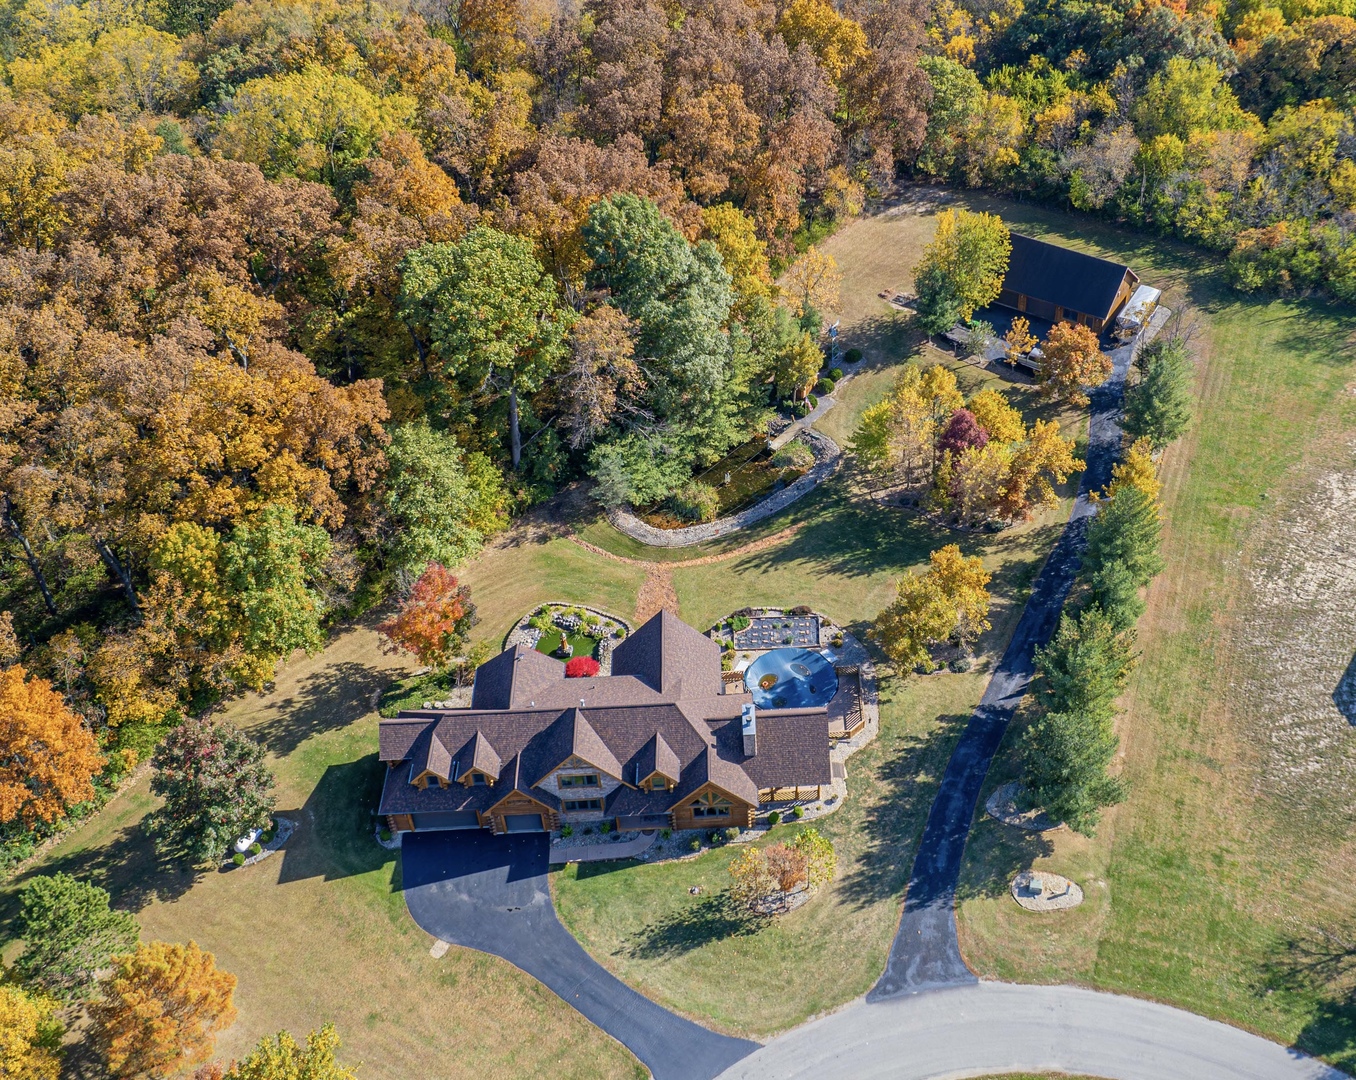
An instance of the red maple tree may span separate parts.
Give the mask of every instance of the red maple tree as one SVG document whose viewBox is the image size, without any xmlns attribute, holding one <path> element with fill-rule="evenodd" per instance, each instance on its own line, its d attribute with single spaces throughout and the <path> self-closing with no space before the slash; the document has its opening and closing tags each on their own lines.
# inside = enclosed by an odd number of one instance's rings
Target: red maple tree
<svg viewBox="0 0 1356 1080">
<path fill-rule="evenodd" d="M 404 649 L 429 666 L 440 669 L 446 667 L 452 656 L 464 645 L 467 633 L 476 620 L 476 609 L 470 598 L 470 586 L 460 584 L 456 576 L 440 564 L 431 562 L 414 584 L 397 614 L 377 628 L 394 649 Z"/>
<path fill-rule="evenodd" d="M 598 674 L 600 670 L 599 662 L 591 656 L 575 656 L 566 663 L 565 670 L 566 677 L 590 677 Z"/>
</svg>

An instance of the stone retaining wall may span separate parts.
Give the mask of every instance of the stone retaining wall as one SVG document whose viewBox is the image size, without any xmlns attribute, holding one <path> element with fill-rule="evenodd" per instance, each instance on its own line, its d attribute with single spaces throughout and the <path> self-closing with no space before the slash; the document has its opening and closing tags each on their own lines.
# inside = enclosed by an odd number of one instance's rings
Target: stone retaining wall
<svg viewBox="0 0 1356 1080">
<path fill-rule="evenodd" d="M 609 512 L 608 517 L 614 527 L 637 541 L 654 547 L 677 548 L 689 546 L 730 534 L 773 515 L 795 502 L 817 486 L 836 470 L 842 451 L 832 439 L 818 431 L 806 430 L 804 435 L 816 457 L 816 462 L 806 474 L 782 490 L 775 492 L 746 510 L 714 521 L 676 529 L 660 529 L 650 525 L 628 510 L 618 509 Z"/>
</svg>

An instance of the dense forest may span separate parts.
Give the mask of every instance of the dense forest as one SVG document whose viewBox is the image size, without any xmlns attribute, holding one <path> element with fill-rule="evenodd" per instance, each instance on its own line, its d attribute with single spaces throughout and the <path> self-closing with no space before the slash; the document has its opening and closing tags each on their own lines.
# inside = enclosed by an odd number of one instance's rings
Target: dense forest
<svg viewBox="0 0 1356 1080">
<path fill-rule="evenodd" d="M 1316 290 L 1356 300 L 1356 0 L 1298 0 L 1280 7 L 1125 0 L 588 0 L 579 9 L 542 0 L 240 0 L 10 0 L 0 8 L 0 440 L 0 648 L 10 669 L 0 770 L 0 824 L 12 854 L 146 756 L 172 722 L 222 695 L 267 682 L 281 656 L 320 644 L 329 621 L 368 608 L 434 562 L 454 568 L 521 509 L 585 475 L 605 502 L 651 503 L 680 492 L 698 471 L 807 394 L 824 363 L 819 340 L 834 269 L 812 244 L 903 181 L 934 178 L 1070 206 L 1220 250 L 1240 290 Z"/>
</svg>

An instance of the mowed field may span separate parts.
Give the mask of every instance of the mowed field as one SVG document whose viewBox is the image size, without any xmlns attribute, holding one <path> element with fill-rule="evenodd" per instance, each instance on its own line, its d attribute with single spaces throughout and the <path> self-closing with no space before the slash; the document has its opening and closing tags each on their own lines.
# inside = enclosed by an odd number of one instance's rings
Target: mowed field
<svg viewBox="0 0 1356 1080">
<path fill-rule="evenodd" d="M 1091 841 L 1063 830 L 1040 837 L 1021 836 L 983 817 L 969 843 L 959 918 L 965 956 L 981 975 L 1017 980 L 1072 981 L 1164 1000 L 1262 1032 L 1356 1071 L 1356 511 L 1356 314 L 1314 299 L 1247 299 L 1231 291 L 1214 256 L 1074 218 L 982 197 L 957 196 L 942 204 L 919 198 L 845 229 L 826 243 L 846 273 L 844 308 L 885 340 L 890 316 L 875 294 L 884 287 L 909 288 L 910 278 L 889 255 L 925 242 L 938 204 L 996 210 L 1016 229 L 1130 263 L 1192 325 L 1199 411 L 1192 430 L 1163 460 L 1166 571 L 1153 583 L 1138 638 L 1139 663 L 1123 699 L 1121 769 L 1130 787 L 1127 802 L 1109 813 Z M 1073 912 L 1047 916 L 1022 911 L 1006 893 L 1012 875 L 1029 866 L 1055 870 L 1083 883 L 1088 902 Z M 984 793 L 1019 774 L 1012 750 L 1020 723 L 1011 733 Z"/>
</svg>

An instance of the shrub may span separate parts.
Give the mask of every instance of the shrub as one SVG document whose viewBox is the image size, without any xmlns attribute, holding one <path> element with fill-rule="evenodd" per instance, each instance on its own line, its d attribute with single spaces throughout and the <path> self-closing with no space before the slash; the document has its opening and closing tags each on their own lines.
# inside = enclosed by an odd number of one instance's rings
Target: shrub
<svg viewBox="0 0 1356 1080">
<path fill-rule="evenodd" d="M 839 367 L 834 367 L 829 371 L 829 376 L 835 383 L 843 378 L 843 370 Z"/>
<path fill-rule="evenodd" d="M 600 617 L 594 614 L 588 613 L 583 618 L 583 622 L 585 626 L 591 627 L 595 627 L 599 625 L 601 621 Z"/>
<path fill-rule="evenodd" d="M 964 673 L 969 671 L 972 666 L 971 658 L 962 656 L 952 660 L 948 666 L 952 672 L 959 673 Z"/>
<path fill-rule="evenodd" d="M 862 350 L 858 348 L 854 347 L 847 350 L 844 356 L 846 362 L 855 364 L 861 360 L 863 356 Z"/>
<path fill-rule="evenodd" d="M 802 819 L 805 813 L 804 808 L 798 805 L 791 810 L 792 817 L 798 820 Z"/>
<path fill-rule="evenodd" d="M 723 833 L 719 830 L 711 830 L 708 834 L 708 842 L 713 846 L 719 846 L 723 841 Z"/>
<path fill-rule="evenodd" d="M 818 403 L 818 397 L 812 393 L 807 396 L 806 403 L 808 407 L 807 413 L 817 407 Z"/>
<path fill-rule="evenodd" d="M 807 444 L 799 440 L 793 440 L 782 447 L 773 455 L 771 462 L 774 467 L 781 468 L 806 468 L 813 463 L 813 453 Z"/>
<path fill-rule="evenodd" d="M 535 629 L 545 632 L 553 629 L 554 624 L 550 615 L 544 614 L 537 614 L 528 619 L 528 626 Z"/>
<path fill-rule="evenodd" d="M 841 648 L 844 643 L 844 636 L 840 633 L 833 635 L 832 643 L 835 648 Z"/>
<path fill-rule="evenodd" d="M 591 656 L 582 655 L 574 657 L 565 664 L 565 674 L 567 678 L 591 677 L 597 675 L 600 670 L 599 662 Z"/>
<path fill-rule="evenodd" d="M 560 831 L 562 838 L 569 838 L 573 836 L 574 830 L 572 825 L 568 824 L 563 824 L 560 829 Z"/>
<path fill-rule="evenodd" d="M 775 810 L 768 813 L 767 820 L 769 827 L 773 827 L 779 824 L 781 820 L 781 813 Z"/>
<path fill-rule="evenodd" d="M 670 499 L 670 505 L 676 515 L 685 520 L 700 522 L 714 521 L 719 511 L 719 497 L 715 488 L 701 481 L 691 480 L 680 488 Z"/>
<path fill-rule="evenodd" d="M 249 851 L 251 855 L 256 855 L 261 854 L 263 849 L 261 844 L 257 841 L 250 845 Z"/>
<path fill-rule="evenodd" d="M 751 625 L 751 621 L 747 616 L 741 615 L 736 615 L 731 617 L 730 624 L 733 630 L 737 632 L 745 630 Z"/>
<path fill-rule="evenodd" d="M 661 839 L 666 840 L 670 839 L 672 835 L 672 829 L 667 827 L 660 830 L 660 835 Z"/>
<path fill-rule="evenodd" d="M 379 836 L 383 843 L 391 842 L 393 835 L 391 830 L 387 828 L 384 828 L 379 831 Z"/>
<path fill-rule="evenodd" d="M 694 837 L 689 843 L 689 849 L 694 852 L 700 851 L 701 845 L 701 839 Z"/>
<path fill-rule="evenodd" d="M 235 852 L 232 857 L 232 862 L 238 867 L 245 865 L 246 858 L 244 854 L 239 852 Z"/>
<path fill-rule="evenodd" d="M 609 834 L 612 830 L 612 826 L 611 822 L 605 821 L 599 825 L 599 832 L 603 835 Z"/>
<path fill-rule="evenodd" d="M 815 390 L 818 394 L 825 395 L 831 394 L 835 387 L 835 381 L 830 378 L 820 378 L 816 384 Z"/>
<path fill-rule="evenodd" d="M 730 826 L 725 829 L 723 834 L 725 841 L 730 842 L 736 840 L 740 836 L 741 831 L 738 827 Z"/>
</svg>

